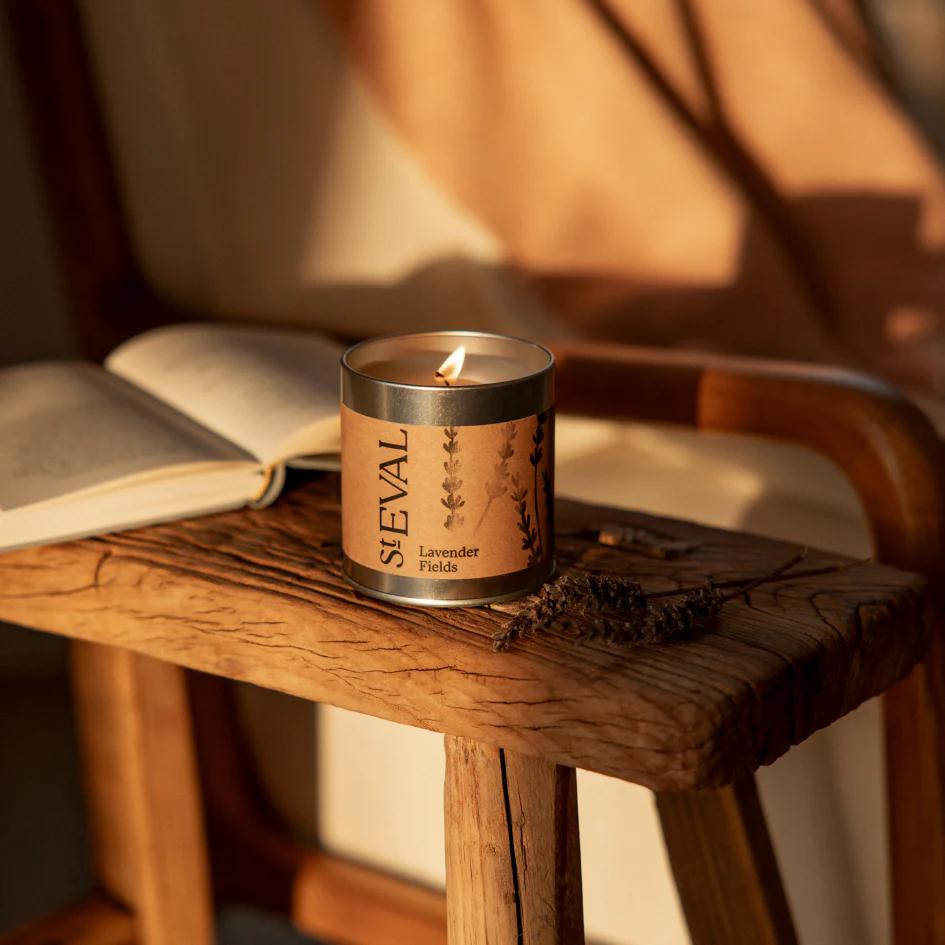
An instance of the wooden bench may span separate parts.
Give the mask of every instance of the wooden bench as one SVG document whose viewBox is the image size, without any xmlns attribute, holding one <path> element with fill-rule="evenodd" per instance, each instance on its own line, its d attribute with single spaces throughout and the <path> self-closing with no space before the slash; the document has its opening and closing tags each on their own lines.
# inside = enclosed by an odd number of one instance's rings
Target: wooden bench
<svg viewBox="0 0 945 945">
<path fill-rule="evenodd" d="M 450 943 L 583 942 L 575 766 L 643 784 L 654 791 L 683 905 L 695 942 L 789 943 L 795 936 L 751 775 L 755 769 L 906 676 L 927 650 L 929 631 L 922 578 L 869 562 L 821 574 L 844 559 L 811 551 L 790 579 L 757 588 L 728 603 L 714 629 L 682 643 L 620 645 L 577 640 L 570 629 L 533 633 L 504 652 L 494 652 L 491 639 L 520 604 L 440 611 L 395 607 L 357 595 L 339 577 L 339 483 L 328 475 L 292 488 L 272 509 L 237 512 L 0 556 L 0 619 L 75 638 L 74 669 L 98 873 L 104 890 L 133 914 L 143 943 L 210 943 L 210 878 L 183 666 L 446 734 L 447 911 Z M 558 505 L 559 561 L 562 572 L 591 571 L 635 576 L 649 592 L 773 571 L 797 550 L 780 542 L 562 500 Z M 286 870 L 298 923 L 309 931 L 347 942 L 444 941 L 443 910 L 437 895 L 349 866 L 312 850 Z M 602 522 L 637 526 L 695 546 L 684 556 L 666 561 L 597 543 L 593 527 Z M 372 905 L 384 921 L 354 918 Z"/>
</svg>

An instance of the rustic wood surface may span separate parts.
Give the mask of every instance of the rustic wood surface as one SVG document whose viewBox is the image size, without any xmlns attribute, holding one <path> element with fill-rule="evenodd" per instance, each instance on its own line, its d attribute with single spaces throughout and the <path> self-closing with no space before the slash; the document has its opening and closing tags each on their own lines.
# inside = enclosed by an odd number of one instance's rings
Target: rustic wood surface
<svg viewBox="0 0 945 945">
<path fill-rule="evenodd" d="M 693 945 L 798 945 L 794 928 L 753 776 L 747 777 L 727 787 L 701 792 L 663 792 L 655 795 L 665 841 Z"/>
<path fill-rule="evenodd" d="M 0 935 L 0 945 L 139 945 L 140 940 L 137 935 L 133 917 L 124 909 L 103 897 L 99 896 L 66 908 L 41 919 Z"/>
<path fill-rule="evenodd" d="M 525 945 L 575 945 L 584 939 L 575 770 L 461 738 L 446 737 L 445 820 L 448 940 L 451 945 L 502 945 L 516 941 Z"/>
<path fill-rule="evenodd" d="M 833 574 L 758 589 L 726 606 L 716 630 L 694 641 L 621 649 L 605 643 L 575 644 L 567 632 L 531 638 L 505 653 L 492 652 L 491 636 L 515 607 L 437 610 L 393 606 L 354 594 L 338 575 L 339 526 L 337 478 L 329 475 L 300 485 L 267 510 L 230 513 L 94 539 L 0 555 L 0 620 L 136 650 L 154 657 L 400 722 L 471 738 L 663 789 L 720 786 L 768 761 L 906 675 L 927 646 L 920 578 L 867 563 Z M 563 501 L 558 505 L 560 570 L 583 568 L 636 575 L 650 590 L 677 587 L 711 576 L 722 580 L 776 567 L 796 551 L 783 543 Z M 603 520 L 647 527 L 700 546 L 685 558 L 664 562 L 601 545 L 584 535 L 588 525 Z M 809 569 L 843 559 L 812 552 L 803 565 Z"/>
<path fill-rule="evenodd" d="M 512 841 L 518 878 L 516 886 L 520 903 L 521 941 L 530 945 L 570 945 L 584 942 L 582 877 L 580 853 L 576 776 L 573 769 L 502 749 L 505 773 L 505 786 Z"/>
<path fill-rule="evenodd" d="M 445 802 L 444 807 L 445 829 L 448 942 L 452 945 L 471 945 L 478 942 L 495 944 L 518 941 L 521 935 L 520 903 L 515 886 L 518 878 L 511 854 L 511 839 L 502 766 L 503 750 L 449 735 L 445 740 L 446 755 Z"/>
<path fill-rule="evenodd" d="M 125 650 L 82 642 L 72 645 L 72 676 L 85 779 L 94 863 L 99 881 L 108 892 L 134 912 L 138 928 L 138 945 L 209 945 L 213 940 L 210 882 L 184 674 L 180 667 Z"/>
</svg>

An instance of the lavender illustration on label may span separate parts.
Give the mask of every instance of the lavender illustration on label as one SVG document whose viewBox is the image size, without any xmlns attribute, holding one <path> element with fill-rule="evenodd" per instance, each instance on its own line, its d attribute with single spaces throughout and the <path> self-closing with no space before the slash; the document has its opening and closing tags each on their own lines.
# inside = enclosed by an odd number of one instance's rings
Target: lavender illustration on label
<svg viewBox="0 0 945 945">
<path fill-rule="evenodd" d="M 536 418 L 536 428 L 532 438 L 534 448 L 528 457 L 533 469 L 533 496 L 535 520 L 535 525 L 537 533 L 537 548 L 534 562 L 530 560 L 530 564 L 541 560 L 543 556 L 543 550 L 541 516 L 539 510 L 539 468 L 544 452 L 542 447 L 545 437 L 544 429 L 548 416 L 547 412 L 540 412 Z M 549 483 L 545 485 L 547 490 Z"/>
<path fill-rule="evenodd" d="M 445 494 L 445 498 L 441 498 L 442 505 L 449 511 L 444 523 L 444 528 L 450 531 L 458 530 L 464 524 L 464 518 L 458 511 L 466 504 L 459 492 L 463 481 L 459 478 L 461 466 L 457 455 L 461 449 L 458 440 L 458 431 L 453 426 L 444 428 L 445 441 L 442 445 L 447 454 L 448 458 L 443 464 L 446 475 L 442 484 L 442 488 Z"/>
<path fill-rule="evenodd" d="M 517 472 L 511 476 L 512 490 L 509 497 L 515 505 L 518 516 L 517 527 L 522 535 L 522 549 L 528 552 L 528 565 L 538 563 L 541 559 L 538 530 L 534 527 L 531 514 L 528 510 L 528 487 L 522 484 L 519 476 Z"/>
<path fill-rule="evenodd" d="M 510 422 L 502 427 L 503 441 L 497 453 L 498 461 L 494 468 L 492 476 L 485 485 L 487 501 L 477 525 L 477 530 L 481 527 L 494 501 L 504 495 L 508 490 L 507 484 L 510 478 L 509 463 L 514 454 L 513 442 L 517 433 L 515 422 Z"/>
</svg>

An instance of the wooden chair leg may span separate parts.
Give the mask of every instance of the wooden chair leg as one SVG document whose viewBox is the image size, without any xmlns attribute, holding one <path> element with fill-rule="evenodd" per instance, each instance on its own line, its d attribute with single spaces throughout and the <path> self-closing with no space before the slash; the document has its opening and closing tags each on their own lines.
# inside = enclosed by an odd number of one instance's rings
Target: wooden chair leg
<svg viewBox="0 0 945 945">
<path fill-rule="evenodd" d="M 0 945 L 139 945 L 133 918 L 126 910 L 98 894 L 92 898 L 0 935 Z"/>
<path fill-rule="evenodd" d="M 282 823 L 268 804 L 240 727 L 233 685 L 229 680 L 191 671 L 188 678 L 217 901 L 237 901 L 287 915 L 298 930 L 324 941 L 343 941 L 348 945 L 443 945 L 446 941 L 446 912 L 443 894 L 295 842 L 289 827 Z"/>
<path fill-rule="evenodd" d="M 576 783 L 574 770 L 461 738 L 447 736 L 445 797 L 448 939 L 451 945 L 572 945 L 584 942 Z"/>
<path fill-rule="evenodd" d="M 796 945 L 796 936 L 753 776 L 725 788 L 701 792 L 657 792 L 656 799 L 673 873 L 694 945 Z"/>
<path fill-rule="evenodd" d="M 940 634 L 934 635 L 929 657 L 909 677 L 889 690 L 884 696 L 885 738 L 892 891 L 893 942 L 897 945 L 945 945 L 945 643 Z"/>
<path fill-rule="evenodd" d="M 211 945 L 213 938 L 212 908 L 206 847 L 184 674 L 181 668 L 127 651 L 79 641 L 72 645 L 72 677 L 87 793 L 90 828 L 96 869 L 103 888 L 135 913 L 140 945 Z"/>
</svg>

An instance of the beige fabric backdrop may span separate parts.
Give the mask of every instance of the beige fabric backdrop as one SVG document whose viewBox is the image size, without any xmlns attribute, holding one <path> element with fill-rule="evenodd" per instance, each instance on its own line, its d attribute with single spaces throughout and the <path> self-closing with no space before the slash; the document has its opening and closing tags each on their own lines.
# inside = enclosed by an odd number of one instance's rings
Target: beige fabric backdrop
<svg viewBox="0 0 945 945">
<path fill-rule="evenodd" d="M 930 351 L 938 331 L 945 202 L 940 170 L 872 72 L 861 40 L 800 0 L 738 5 L 729 2 L 620 4 L 618 14 L 645 56 L 628 54 L 581 2 L 339 4 L 330 18 L 311 0 L 85 0 L 83 6 L 137 246 L 147 275 L 166 295 L 224 317 L 292 322 L 354 334 L 428 325 L 496 328 L 544 338 L 586 332 L 638 341 L 681 343 L 810 357 L 889 360 L 885 339 Z M 559 433 L 560 491 L 864 553 L 867 539 L 856 501 L 830 465 L 797 451 L 653 428 L 564 422 Z M 761 773 L 762 792 L 802 936 L 807 945 L 879 945 L 887 927 L 879 731 L 876 705 L 869 705 Z M 321 715 L 320 824 L 325 841 L 340 850 L 436 883 L 442 880 L 442 749 L 437 737 L 337 711 Z M 608 942 L 671 945 L 687 941 L 648 793 L 608 779 L 581 776 L 581 811 L 589 934 Z M 300 831 L 315 822 L 304 791 L 271 777 L 272 791 Z M 719 139 L 735 140 L 758 179 L 750 188 L 719 154 Z M 696 11 L 699 40 L 710 52 L 711 82 L 695 55 L 685 10 Z M 272 703 L 249 700 L 246 711 L 259 721 Z M 285 771 L 285 756 L 268 759 L 268 771 Z"/>
<path fill-rule="evenodd" d="M 675 344 L 695 341 L 732 350 L 816 359 L 845 357 L 885 367 L 890 343 L 941 337 L 945 290 L 945 179 L 940 165 L 888 90 L 871 61 L 851 0 L 777 0 L 749 5 L 731 0 L 551 0 L 513 5 L 497 0 L 461 0 L 448 4 L 375 0 L 328 0 L 356 65 L 392 122 L 441 185 L 488 224 L 513 259 L 541 281 L 551 302 L 582 327 L 610 337 Z"/>
</svg>

